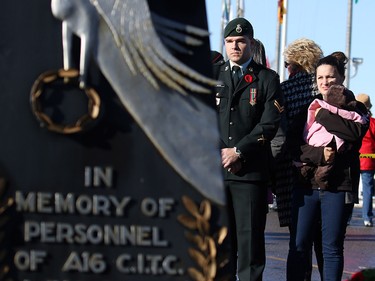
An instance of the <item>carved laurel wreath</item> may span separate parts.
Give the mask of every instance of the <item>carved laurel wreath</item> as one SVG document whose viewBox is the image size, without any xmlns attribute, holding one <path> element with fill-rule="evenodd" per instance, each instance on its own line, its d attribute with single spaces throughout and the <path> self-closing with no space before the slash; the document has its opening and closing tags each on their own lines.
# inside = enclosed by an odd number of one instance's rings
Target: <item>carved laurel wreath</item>
<svg viewBox="0 0 375 281">
<path fill-rule="evenodd" d="M 188 272 L 191 278 L 196 281 L 212 281 L 216 276 L 218 268 L 223 267 L 225 263 L 218 263 L 217 258 L 217 246 L 222 244 L 227 235 L 228 231 L 227 227 L 221 227 L 216 234 L 211 234 L 210 226 L 211 212 L 211 203 L 207 200 L 203 200 L 199 207 L 188 196 L 183 196 L 182 201 L 184 206 L 191 215 L 183 214 L 179 215 L 177 218 L 180 223 L 190 230 L 185 232 L 185 236 L 187 240 L 196 246 L 196 248 L 189 248 L 188 252 L 191 258 L 196 262 L 199 267 L 198 269 L 193 267 L 188 268 Z"/>
<path fill-rule="evenodd" d="M 7 279 L 8 273 L 9 275 L 10 270 L 9 266 L 7 262 L 7 259 L 9 255 L 6 245 L 3 244 L 6 243 L 5 238 L 6 237 L 7 225 L 10 220 L 10 216 L 6 213 L 14 203 L 14 198 L 9 198 L 4 202 L 0 201 L 0 257 L 0 280 L 11 281 L 14 279 Z M 2 199 L 4 195 L 6 188 L 6 181 L 4 178 L 0 178 L 0 199 Z"/>
<path fill-rule="evenodd" d="M 50 116 L 43 112 L 43 106 L 40 99 L 44 92 L 46 86 L 59 80 L 63 80 L 65 84 L 69 84 L 78 88 L 78 80 L 79 74 L 78 70 L 72 69 L 66 70 L 60 69 L 56 71 L 48 71 L 40 75 L 34 83 L 30 93 L 31 107 L 34 114 L 39 121 L 41 126 L 46 128 L 51 131 L 63 134 L 71 134 L 83 131 L 88 125 L 99 117 L 101 100 L 97 92 L 92 88 L 87 88 L 81 89 L 86 95 L 88 99 L 88 112 L 82 116 L 73 124 L 64 125 L 55 123 Z"/>
</svg>

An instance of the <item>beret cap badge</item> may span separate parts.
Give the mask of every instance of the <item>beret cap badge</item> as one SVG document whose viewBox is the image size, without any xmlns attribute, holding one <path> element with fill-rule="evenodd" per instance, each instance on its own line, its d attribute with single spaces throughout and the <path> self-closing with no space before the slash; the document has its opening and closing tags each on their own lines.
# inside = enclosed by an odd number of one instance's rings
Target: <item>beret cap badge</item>
<svg viewBox="0 0 375 281">
<path fill-rule="evenodd" d="M 237 25 L 236 29 L 235 29 L 237 33 L 241 33 L 242 32 L 242 28 L 240 24 L 237 24 Z"/>
</svg>

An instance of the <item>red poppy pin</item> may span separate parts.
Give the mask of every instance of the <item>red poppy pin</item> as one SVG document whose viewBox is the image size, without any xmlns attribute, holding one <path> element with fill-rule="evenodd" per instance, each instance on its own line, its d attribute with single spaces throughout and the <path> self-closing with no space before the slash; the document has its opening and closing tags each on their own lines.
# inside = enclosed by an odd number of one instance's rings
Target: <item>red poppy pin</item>
<svg viewBox="0 0 375 281">
<path fill-rule="evenodd" d="M 248 74 L 244 76 L 244 80 L 248 83 L 251 83 L 253 81 L 253 77 L 250 75 Z"/>
</svg>

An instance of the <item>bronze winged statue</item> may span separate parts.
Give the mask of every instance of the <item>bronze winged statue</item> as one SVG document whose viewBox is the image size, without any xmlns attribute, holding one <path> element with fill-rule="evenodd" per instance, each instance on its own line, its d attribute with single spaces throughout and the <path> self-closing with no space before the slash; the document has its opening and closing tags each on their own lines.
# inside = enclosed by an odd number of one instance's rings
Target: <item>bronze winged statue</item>
<svg viewBox="0 0 375 281">
<path fill-rule="evenodd" d="M 211 93 L 211 87 L 217 85 L 217 81 L 204 76 L 175 58 L 169 50 L 172 49 L 177 52 L 192 54 L 192 49 L 203 42 L 199 39 L 209 35 L 206 30 L 171 20 L 151 12 L 146 0 L 51 0 L 51 6 L 53 15 L 62 20 L 63 38 L 64 68 L 69 69 L 72 65 L 71 43 L 73 33 L 81 38 L 80 73 L 81 87 L 85 87 L 90 58 L 92 56 L 128 111 L 143 130 L 154 145 L 167 161 L 183 178 L 209 199 L 220 204 L 225 204 L 225 195 L 222 176 L 220 152 L 218 148 L 220 139 L 217 124 L 217 118 L 214 110 L 188 92 Z"/>
</svg>

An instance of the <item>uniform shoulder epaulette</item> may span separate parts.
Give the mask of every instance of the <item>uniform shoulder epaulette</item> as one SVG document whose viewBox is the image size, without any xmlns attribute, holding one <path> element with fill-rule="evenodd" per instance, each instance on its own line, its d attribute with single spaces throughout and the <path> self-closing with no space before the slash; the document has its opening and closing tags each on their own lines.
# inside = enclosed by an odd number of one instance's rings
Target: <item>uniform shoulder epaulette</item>
<svg viewBox="0 0 375 281">
<path fill-rule="evenodd" d="M 220 60 L 214 63 L 213 65 L 216 66 L 220 66 L 224 64 L 225 64 L 225 60 L 221 59 L 223 60 Z"/>
</svg>

